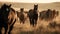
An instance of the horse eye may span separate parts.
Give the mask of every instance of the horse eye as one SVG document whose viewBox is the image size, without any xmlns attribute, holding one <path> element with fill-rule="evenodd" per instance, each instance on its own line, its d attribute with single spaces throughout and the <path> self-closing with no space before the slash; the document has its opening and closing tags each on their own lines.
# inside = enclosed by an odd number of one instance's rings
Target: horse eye
<svg viewBox="0 0 60 34">
<path fill-rule="evenodd" d="M 8 8 L 5 10 L 8 11 Z"/>
</svg>

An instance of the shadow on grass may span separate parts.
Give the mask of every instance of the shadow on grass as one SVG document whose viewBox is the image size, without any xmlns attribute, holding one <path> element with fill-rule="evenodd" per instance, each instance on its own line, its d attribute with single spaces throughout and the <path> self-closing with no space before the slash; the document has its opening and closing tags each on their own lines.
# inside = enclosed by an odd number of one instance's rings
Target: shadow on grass
<svg viewBox="0 0 60 34">
<path fill-rule="evenodd" d="M 20 34 L 34 34 L 34 31 L 27 31 L 29 32 L 22 31 L 24 32 L 20 32 Z"/>
<path fill-rule="evenodd" d="M 60 34 L 60 32 L 54 31 L 56 32 L 38 32 L 31 31 L 27 32 L 20 32 L 20 34 Z"/>
<path fill-rule="evenodd" d="M 53 31 L 53 33 L 51 29 L 51 31 L 48 31 L 46 28 L 46 32 L 43 27 L 39 27 L 37 30 L 29 31 L 21 31 L 20 34 L 60 34 L 60 32 L 58 31 Z"/>
</svg>

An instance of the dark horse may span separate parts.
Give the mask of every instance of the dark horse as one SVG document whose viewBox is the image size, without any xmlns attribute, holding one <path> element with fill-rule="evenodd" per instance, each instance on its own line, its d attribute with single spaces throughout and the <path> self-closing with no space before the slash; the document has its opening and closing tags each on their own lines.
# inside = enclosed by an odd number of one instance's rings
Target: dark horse
<svg viewBox="0 0 60 34">
<path fill-rule="evenodd" d="M 30 9 L 28 13 L 29 21 L 30 19 L 30 24 L 34 26 L 37 24 L 38 16 L 37 9 L 38 11 L 38 5 L 34 5 L 34 9 Z"/>
<path fill-rule="evenodd" d="M 9 5 L 3 4 L 0 9 L 0 34 L 2 34 L 2 31 L 1 31 L 4 26 L 5 32 L 4 34 L 10 34 L 10 33 L 13 28 L 14 23 L 15 25 L 16 19 L 16 13 L 14 9 L 12 7 L 11 9 L 11 4 Z"/>
</svg>

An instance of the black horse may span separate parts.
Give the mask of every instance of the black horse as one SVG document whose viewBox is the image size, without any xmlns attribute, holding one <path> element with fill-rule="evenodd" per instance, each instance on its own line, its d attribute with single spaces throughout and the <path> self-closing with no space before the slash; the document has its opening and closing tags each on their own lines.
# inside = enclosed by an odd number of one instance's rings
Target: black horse
<svg viewBox="0 0 60 34">
<path fill-rule="evenodd" d="M 37 24 L 38 16 L 37 9 L 38 11 L 38 5 L 34 5 L 34 9 L 30 9 L 28 13 L 29 21 L 30 19 L 30 24 L 34 26 L 35 25 Z"/>
<path fill-rule="evenodd" d="M 2 31 L 1 31 L 4 26 L 5 32 L 4 34 L 10 34 L 10 33 L 13 28 L 14 23 L 15 25 L 16 19 L 17 19 L 15 10 L 12 8 L 11 9 L 11 4 L 9 5 L 3 4 L 0 9 L 0 34 L 2 34 Z"/>
</svg>

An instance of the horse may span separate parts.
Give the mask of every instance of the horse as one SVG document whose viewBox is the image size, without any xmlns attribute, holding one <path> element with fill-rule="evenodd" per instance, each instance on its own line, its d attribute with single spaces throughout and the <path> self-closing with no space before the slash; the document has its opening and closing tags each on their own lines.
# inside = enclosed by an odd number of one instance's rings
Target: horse
<svg viewBox="0 0 60 34">
<path fill-rule="evenodd" d="M 41 12 L 40 13 L 39 17 L 42 21 L 43 19 L 47 21 L 52 20 L 56 17 L 57 17 L 59 13 L 58 12 L 58 11 L 53 10 L 49 9 L 47 10 L 45 10 Z"/>
<path fill-rule="evenodd" d="M 52 21 L 54 22 L 50 22 L 48 26 L 51 28 L 51 27 L 54 28 L 56 27 L 56 21 Z"/>
<path fill-rule="evenodd" d="M 38 4 L 36 5 L 34 5 L 34 9 L 30 9 L 28 13 L 29 20 L 31 25 L 34 26 L 37 24 L 38 16 L 38 11 L 37 13 L 38 9 Z"/>
<path fill-rule="evenodd" d="M 39 19 L 43 20 L 44 18 L 45 17 L 46 17 L 45 13 L 46 15 L 46 11 L 41 11 L 43 12 L 39 12 Z"/>
<path fill-rule="evenodd" d="M 26 18 L 24 12 L 24 8 L 21 8 L 19 13 L 18 11 L 17 14 L 17 15 L 20 21 L 20 23 L 23 23 L 24 25 Z"/>
<path fill-rule="evenodd" d="M 52 10 L 48 9 L 47 13 L 49 14 L 45 14 L 49 16 L 49 18 L 48 16 L 49 20 L 52 20 L 58 16 L 58 11 L 54 10 Z"/>
<path fill-rule="evenodd" d="M 15 23 L 17 18 L 15 10 L 12 8 L 11 7 L 11 3 L 10 5 L 4 4 L 3 4 L 0 9 L 0 34 L 2 34 L 2 31 L 1 31 L 4 26 L 5 32 L 4 34 L 10 34 L 13 28 L 13 26 Z"/>
<path fill-rule="evenodd" d="M 59 27 L 60 29 L 60 23 L 55 22 L 57 21 L 53 21 L 49 23 L 48 26 L 48 27 L 53 28 Z"/>
</svg>

